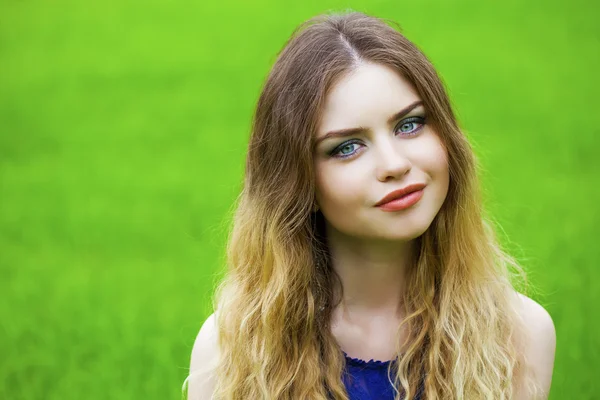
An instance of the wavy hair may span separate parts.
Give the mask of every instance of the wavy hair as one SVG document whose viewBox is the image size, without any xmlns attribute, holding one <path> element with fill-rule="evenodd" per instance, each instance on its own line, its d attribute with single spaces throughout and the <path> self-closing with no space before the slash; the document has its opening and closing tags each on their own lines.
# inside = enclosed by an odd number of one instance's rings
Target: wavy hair
<svg viewBox="0 0 600 400">
<path fill-rule="evenodd" d="M 282 49 L 263 86 L 253 118 L 243 182 L 228 240 L 226 275 L 214 294 L 220 355 L 213 398 L 218 400 L 259 399 L 349 399 L 341 380 L 345 358 L 329 327 L 331 314 L 340 299 L 334 299 L 334 286 L 342 283 L 332 268 L 325 239 L 323 214 L 311 210 L 315 200 L 313 146 L 326 95 L 334 84 L 364 61 L 389 66 L 414 86 L 428 113 L 428 120 L 447 149 L 450 181 L 446 200 L 426 232 L 416 239 L 417 251 L 407 273 L 407 289 L 403 296 L 409 339 L 397 344 L 397 370 L 388 374 L 399 398 L 413 399 L 422 383 L 426 399 L 509 399 L 512 395 L 514 374 L 525 369 L 517 333 L 526 331 L 515 304 L 515 278 L 524 279 L 523 269 L 498 243 L 491 221 L 483 211 L 474 152 L 458 124 L 443 83 L 427 57 L 404 36 L 396 23 L 353 11 L 322 14 L 300 24 Z M 528 386 L 536 392 L 532 379 Z"/>
</svg>

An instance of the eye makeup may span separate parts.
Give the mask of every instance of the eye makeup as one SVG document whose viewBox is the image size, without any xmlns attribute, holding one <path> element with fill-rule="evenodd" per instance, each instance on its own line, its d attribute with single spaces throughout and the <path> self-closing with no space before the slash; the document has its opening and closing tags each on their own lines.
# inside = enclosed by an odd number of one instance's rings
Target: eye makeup
<svg viewBox="0 0 600 400">
<path fill-rule="evenodd" d="M 403 119 L 395 126 L 394 131 L 396 134 L 406 137 L 411 137 L 417 135 L 422 129 L 426 122 L 426 118 L 425 114 L 420 116 L 414 116 Z M 354 156 L 358 150 L 345 153 L 341 151 L 354 145 L 360 145 L 363 143 L 358 139 L 351 139 L 346 141 L 345 141 L 331 150 L 327 152 L 327 155 L 332 158 L 345 159 Z M 412 126 L 416 126 L 415 128 L 408 130 L 403 130 L 401 129 L 406 126 L 408 127 Z"/>
</svg>

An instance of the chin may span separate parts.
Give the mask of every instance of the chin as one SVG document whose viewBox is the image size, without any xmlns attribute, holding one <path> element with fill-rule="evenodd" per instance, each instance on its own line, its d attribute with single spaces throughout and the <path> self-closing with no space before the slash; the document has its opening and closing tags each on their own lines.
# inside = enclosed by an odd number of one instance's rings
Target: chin
<svg viewBox="0 0 600 400">
<path fill-rule="evenodd" d="M 383 239 L 390 241 L 404 242 L 408 242 L 416 239 L 420 237 L 426 230 L 427 229 L 420 231 L 407 232 L 402 234 L 395 233 L 397 234 L 391 234 Z"/>
<path fill-rule="evenodd" d="M 402 241 L 408 241 L 413 240 L 423 235 L 427 231 L 430 226 L 432 221 L 428 220 L 427 222 L 416 221 L 404 222 L 405 223 L 400 222 L 393 225 L 386 229 L 383 233 L 382 239 Z"/>
</svg>

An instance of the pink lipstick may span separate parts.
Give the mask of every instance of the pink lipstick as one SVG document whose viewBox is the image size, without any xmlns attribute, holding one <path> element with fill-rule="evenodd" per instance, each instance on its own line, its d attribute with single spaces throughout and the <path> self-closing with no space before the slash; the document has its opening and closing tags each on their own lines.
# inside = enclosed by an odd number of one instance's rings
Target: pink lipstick
<svg viewBox="0 0 600 400">
<path fill-rule="evenodd" d="M 422 184 L 413 184 L 415 185 L 410 185 L 402 189 L 391 192 L 378 202 L 376 206 L 385 211 L 399 211 L 410 207 L 419 201 L 423 195 L 423 190 L 426 186 Z"/>
</svg>

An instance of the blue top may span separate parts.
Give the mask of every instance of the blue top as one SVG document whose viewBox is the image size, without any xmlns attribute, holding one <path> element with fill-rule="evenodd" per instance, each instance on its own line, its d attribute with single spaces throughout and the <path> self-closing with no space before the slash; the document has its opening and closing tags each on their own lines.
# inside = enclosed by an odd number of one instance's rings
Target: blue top
<svg viewBox="0 0 600 400">
<path fill-rule="evenodd" d="M 390 375 L 393 381 L 395 374 L 396 360 L 381 361 L 375 360 L 366 361 L 359 359 L 350 357 L 344 352 L 346 361 L 346 365 L 342 379 L 348 393 L 350 400 L 395 400 L 395 391 L 388 379 L 388 368 L 392 363 Z M 414 399 L 419 400 L 422 398 L 422 385 Z"/>
</svg>

